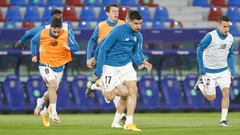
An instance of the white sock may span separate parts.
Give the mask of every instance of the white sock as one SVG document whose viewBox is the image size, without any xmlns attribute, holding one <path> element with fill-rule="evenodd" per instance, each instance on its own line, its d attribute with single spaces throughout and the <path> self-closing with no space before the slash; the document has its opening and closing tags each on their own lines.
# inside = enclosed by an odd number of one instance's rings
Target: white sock
<svg viewBox="0 0 240 135">
<path fill-rule="evenodd" d="M 221 120 L 219 121 L 226 121 L 227 120 L 228 108 L 222 108 L 221 115 Z"/>
<path fill-rule="evenodd" d="M 126 116 L 126 123 L 124 124 L 132 124 L 133 122 L 133 116 Z"/>
<path fill-rule="evenodd" d="M 98 87 L 95 83 L 91 85 L 91 89 L 93 90 L 97 90 L 101 91 L 101 87 Z"/>
<path fill-rule="evenodd" d="M 51 109 L 52 113 L 53 114 L 57 114 L 56 107 L 56 103 L 52 103 L 54 104 L 50 104 Z"/>
<path fill-rule="evenodd" d="M 115 96 L 114 100 L 113 101 L 116 108 L 117 108 L 120 100 L 120 96 Z"/>
<path fill-rule="evenodd" d="M 122 114 L 117 112 L 116 111 L 115 116 L 113 122 L 115 123 L 119 123 L 122 117 L 121 118 Z"/>
</svg>

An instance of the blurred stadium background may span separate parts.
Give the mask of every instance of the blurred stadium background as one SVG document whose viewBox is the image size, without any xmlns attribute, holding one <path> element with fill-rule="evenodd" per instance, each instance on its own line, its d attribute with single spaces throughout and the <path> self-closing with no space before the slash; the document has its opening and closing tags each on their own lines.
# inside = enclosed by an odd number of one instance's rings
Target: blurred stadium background
<svg viewBox="0 0 240 135">
<path fill-rule="evenodd" d="M 104 6 L 110 3 L 117 3 L 121 6 L 119 18 L 124 20 L 127 10 L 130 8 L 136 9 L 141 12 L 143 17 L 142 32 L 144 39 L 144 44 L 143 49 L 145 53 L 145 57 L 153 64 L 154 69 L 152 73 L 148 73 L 145 71 L 138 71 L 138 81 L 139 91 L 137 109 L 138 112 L 155 112 L 164 111 L 168 112 L 183 111 L 195 112 L 200 111 L 219 111 L 221 102 L 221 94 L 218 87 L 216 101 L 211 103 L 205 101 L 202 95 L 193 91 L 193 87 L 197 79 L 198 68 L 196 58 L 195 50 L 199 42 L 206 33 L 216 28 L 218 18 L 222 15 L 226 15 L 232 20 L 232 25 L 230 32 L 235 36 L 235 64 L 237 72 L 239 73 L 239 51 L 240 9 L 240 0 L 0 0 L 0 104 L 0 113 L 32 112 L 36 102 L 36 98 L 41 97 L 46 88 L 44 83 L 39 75 L 38 67 L 31 62 L 31 55 L 29 49 L 29 41 L 25 49 L 15 49 L 14 45 L 28 29 L 49 23 L 51 10 L 55 8 L 62 9 L 64 21 L 68 21 L 74 30 L 75 37 L 81 47 L 81 51 L 74 53 L 74 57 L 72 62 L 68 64 L 59 90 L 57 107 L 59 111 L 72 113 L 81 112 L 113 112 L 114 108 L 113 104 L 106 104 L 100 93 L 96 92 L 94 98 L 85 99 L 84 95 L 87 80 L 91 78 L 91 71 L 86 68 L 86 51 L 87 43 L 95 27 L 98 22 L 106 19 Z M 230 111 L 240 111 L 240 77 L 236 77 L 233 81 L 230 94 L 231 104 Z"/>
</svg>

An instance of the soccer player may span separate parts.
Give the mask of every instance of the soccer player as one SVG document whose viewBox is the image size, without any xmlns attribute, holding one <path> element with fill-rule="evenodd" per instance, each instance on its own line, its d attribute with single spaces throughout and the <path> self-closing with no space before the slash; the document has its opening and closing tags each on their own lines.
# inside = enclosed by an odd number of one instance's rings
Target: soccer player
<svg viewBox="0 0 240 135">
<path fill-rule="evenodd" d="M 97 79 L 102 76 L 103 89 L 102 91 L 103 95 L 107 100 L 112 101 L 116 96 L 121 96 L 121 100 L 126 103 L 127 111 L 127 117 L 126 122 L 124 126 L 124 130 L 135 131 L 141 131 L 141 129 L 137 128 L 133 121 L 133 117 L 136 105 L 137 97 L 137 76 L 132 64 L 132 61 L 136 62 L 139 67 L 141 65 L 151 71 L 152 65 L 143 59 L 140 55 L 141 54 L 142 36 L 140 32 L 142 20 L 142 17 L 138 11 L 132 11 L 129 15 L 129 22 L 125 24 L 115 27 L 104 40 L 99 49 L 99 53 L 98 53 L 96 70 L 94 71 L 94 75 Z"/>
<path fill-rule="evenodd" d="M 88 43 L 87 52 L 87 67 L 89 68 L 93 68 L 94 64 L 95 66 L 96 60 L 93 58 L 91 58 L 91 55 L 95 46 L 99 44 L 109 33 L 115 26 L 118 26 L 125 23 L 124 21 L 118 19 L 119 12 L 119 8 L 118 5 L 114 4 L 110 4 L 106 6 L 106 13 L 108 17 L 108 19 L 99 23 L 95 29 L 93 34 Z M 88 90 L 86 91 L 86 95 L 87 97 L 90 93 L 90 89 L 96 89 L 101 90 L 101 88 L 99 86 L 101 82 L 101 80 L 99 80 L 98 83 L 99 84 L 95 83 L 92 84 L 90 80 L 88 83 Z M 124 108 L 120 107 L 118 107 L 118 103 L 120 99 L 121 98 L 117 96 L 113 101 L 117 109 L 117 112 L 121 112 L 122 115 Z M 113 122 L 111 126 L 113 128 L 121 128 L 122 126 L 117 122 Z M 123 120 L 127 118 L 125 116 L 123 113 L 122 117 Z"/>
<path fill-rule="evenodd" d="M 225 16 L 221 16 L 219 20 L 219 24 L 216 30 L 214 30 L 206 34 L 199 44 L 197 48 L 197 59 L 199 67 L 200 73 L 202 75 L 202 79 L 198 82 L 196 86 L 200 89 L 205 98 L 210 101 L 214 101 L 216 97 L 216 92 L 215 88 L 217 85 L 220 87 L 222 95 L 221 108 L 222 108 L 221 113 L 221 118 L 219 124 L 220 126 L 227 127 L 228 125 L 227 121 L 227 117 L 229 105 L 229 90 L 231 82 L 231 77 L 234 77 L 236 75 L 234 67 L 234 56 L 233 47 L 234 49 L 233 40 L 233 36 L 229 33 L 229 29 L 231 25 L 229 18 Z"/>
<path fill-rule="evenodd" d="M 41 75 L 47 84 L 48 88 L 48 92 L 46 92 L 44 96 L 49 98 L 50 106 L 49 104 L 48 110 L 49 116 L 52 120 L 56 124 L 61 122 L 60 118 L 59 118 L 56 110 L 57 92 L 60 82 L 62 78 L 63 72 L 65 65 L 66 64 L 72 60 L 71 52 L 74 52 L 79 50 L 79 46 L 74 37 L 73 34 L 69 33 L 67 30 L 63 29 L 63 25 L 62 20 L 61 18 L 53 18 L 51 21 L 50 28 L 46 28 L 37 33 L 33 38 L 31 42 L 32 62 L 36 62 L 38 61 L 37 56 L 37 48 L 39 45 L 39 70 Z M 36 112 L 36 108 L 38 108 L 39 103 L 35 109 Z M 46 124 L 45 126 L 50 126 L 48 122 L 48 125 Z"/>
<path fill-rule="evenodd" d="M 50 28 L 50 23 L 49 25 L 41 26 L 31 29 L 24 34 L 19 41 L 16 42 L 15 45 L 16 48 L 23 48 L 25 47 L 25 43 L 28 42 L 26 41 L 32 38 L 40 31 L 45 28 Z M 51 13 L 51 17 L 54 18 L 62 18 L 62 11 L 58 9 L 54 9 Z M 73 33 L 72 28 L 71 29 L 70 25 L 65 22 L 63 24 L 63 29 L 67 30 L 72 33 Z"/>
</svg>

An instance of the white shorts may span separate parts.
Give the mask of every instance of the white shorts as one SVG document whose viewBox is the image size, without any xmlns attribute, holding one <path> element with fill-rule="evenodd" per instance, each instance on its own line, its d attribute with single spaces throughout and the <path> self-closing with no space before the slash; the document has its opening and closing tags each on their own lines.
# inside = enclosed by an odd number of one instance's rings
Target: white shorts
<svg viewBox="0 0 240 135">
<path fill-rule="evenodd" d="M 106 65 L 103 66 L 102 81 L 103 86 L 102 84 L 103 89 L 105 92 L 109 92 L 111 91 L 117 86 L 121 84 L 126 81 L 136 81 L 137 79 L 137 74 L 133 67 L 132 62 L 130 62 L 124 66 L 118 67 Z"/>
<path fill-rule="evenodd" d="M 46 84 L 47 85 L 49 84 L 47 83 L 51 80 L 55 80 L 57 81 L 57 85 L 58 87 L 60 83 L 63 75 L 63 71 L 59 72 L 54 72 L 50 67 L 44 66 L 39 66 L 39 70 L 42 77 Z"/>
<path fill-rule="evenodd" d="M 225 71 L 218 73 L 206 73 L 203 77 L 203 83 L 205 84 L 206 92 L 207 95 L 215 95 L 216 93 L 216 86 L 219 86 L 221 90 L 224 88 L 230 88 L 231 80 L 231 74 L 229 70 L 225 70 Z"/>
</svg>

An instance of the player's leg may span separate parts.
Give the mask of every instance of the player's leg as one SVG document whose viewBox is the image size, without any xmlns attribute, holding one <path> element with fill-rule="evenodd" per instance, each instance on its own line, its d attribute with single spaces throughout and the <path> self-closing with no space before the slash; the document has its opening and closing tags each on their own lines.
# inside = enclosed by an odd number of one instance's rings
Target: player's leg
<svg viewBox="0 0 240 135">
<path fill-rule="evenodd" d="M 126 108 L 127 97 L 120 97 L 118 103 L 116 107 L 116 111 L 111 127 L 114 128 L 123 128 L 123 126 L 126 120 L 126 117 L 124 113 L 123 113 Z M 115 99 L 119 97 L 117 95 Z"/>
<path fill-rule="evenodd" d="M 227 69 L 227 71 L 224 71 L 221 75 L 217 81 L 218 84 L 221 90 L 222 94 L 221 109 L 222 107 L 221 114 L 221 118 L 219 124 L 221 126 L 226 127 L 228 126 L 227 119 L 228 111 L 230 102 L 229 99 L 229 90 L 231 82 L 231 78 L 230 73 Z"/>
</svg>

